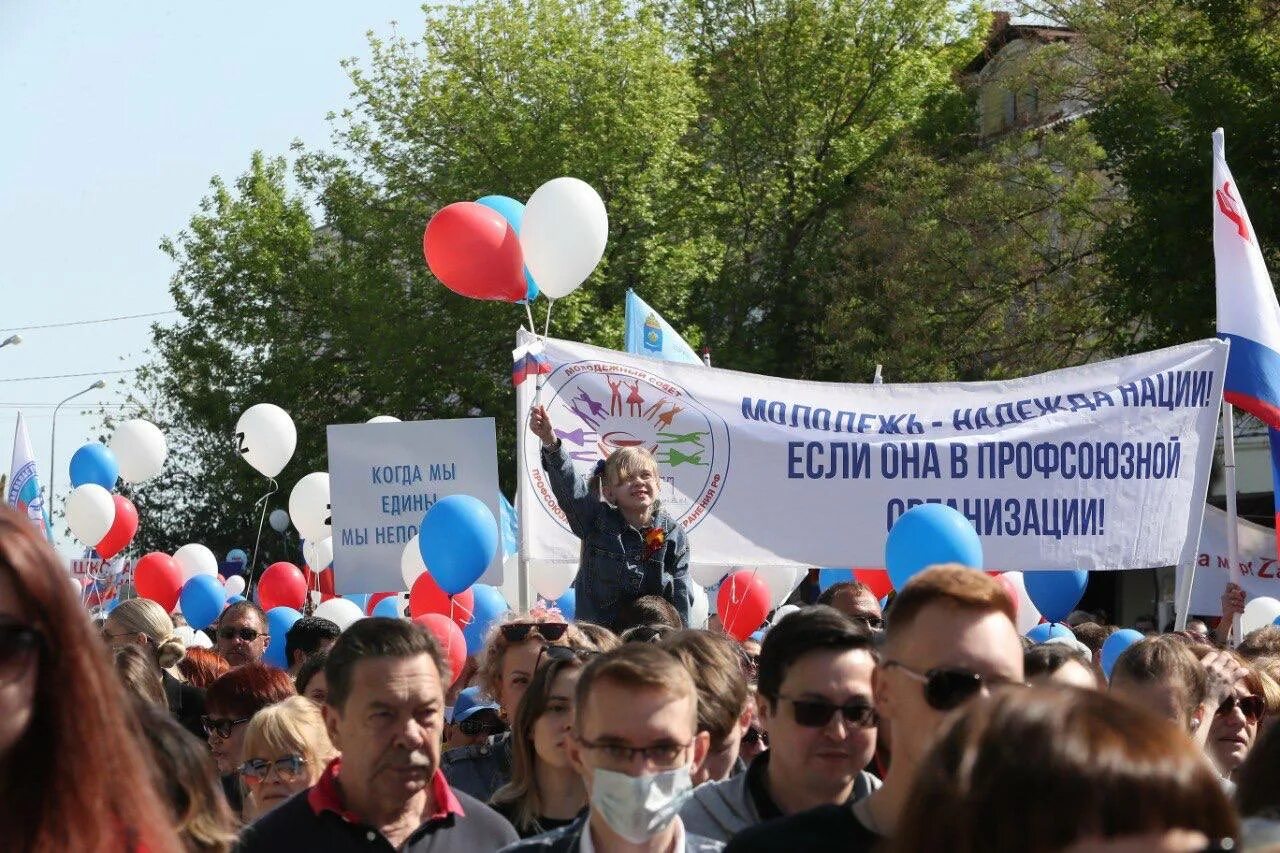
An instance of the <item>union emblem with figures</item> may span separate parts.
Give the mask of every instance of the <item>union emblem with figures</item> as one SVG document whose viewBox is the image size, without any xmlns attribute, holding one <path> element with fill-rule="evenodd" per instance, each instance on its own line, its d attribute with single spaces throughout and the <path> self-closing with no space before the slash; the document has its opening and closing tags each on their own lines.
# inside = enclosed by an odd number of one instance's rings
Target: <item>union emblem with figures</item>
<svg viewBox="0 0 1280 853">
<path fill-rule="evenodd" d="M 662 484 L 659 496 L 662 508 L 689 531 L 706 518 L 722 490 L 728 471 L 730 450 L 727 426 L 722 418 L 673 382 L 643 369 L 600 361 L 582 361 L 557 366 L 547 377 L 540 396 L 564 448 L 583 477 L 589 477 L 597 462 L 623 447 L 641 446 L 653 453 L 658 462 Z M 526 455 L 526 465 L 540 503 L 568 532 L 567 520 L 548 488 L 536 450 Z"/>
</svg>

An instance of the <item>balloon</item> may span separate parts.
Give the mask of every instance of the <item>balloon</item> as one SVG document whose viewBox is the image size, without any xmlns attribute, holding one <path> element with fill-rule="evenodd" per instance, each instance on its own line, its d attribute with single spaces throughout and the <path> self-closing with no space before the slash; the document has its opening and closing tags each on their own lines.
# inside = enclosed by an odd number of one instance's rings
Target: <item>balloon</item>
<svg viewBox="0 0 1280 853">
<path fill-rule="evenodd" d="M 1014 571 L 1008 571 L 999 574 L 998 580 L 1005 586 L 1007 591 L 1011 586 L 1017 595 L 1016 620 L 1016 626 L 1019 633 L 1024 635 L 1042 621 L 1042 616 L 1028 596 L 1024 584 L 1024 576 L 1022 572 Z"/>
<path fill-rule="evenodd" d="M 159 474 L 167 457 L 167 443 L 160 429 L 146 420 L 130 419 L 117 426 L 110 439 L 110 448 L 119 464 L 119 473 L 124 482 L 139 483 L 149 480 Z"/>
<path fill-rule="evenodd" d="M 408 612 L 413 618 L 430 613 L 438 613 L 453 619 L 461 628 L 470 622 L 474 611 L 474 593 L 469 589 L 450 597 L 438 585 L 430 573 L 426 572 L 419 576 L 410 591 Z"/>
<path fill-rule="evenodd" d="M 276 405 L 264 403 L 252 406 L 240 416 L 235 427 L 236 447 L 247 463 L 268 478 L 276 477 L 292 457 L 296 448 L 297 438 L 296 428 L 289 414 Z"/>
<path fill-rule="evenodd" d="M 572 622 L 574 619 L 576 611 L 576 592 L 573 588 L 569 588 L 562 596 L 553 602 L 554 608 L 558 610 L 566 620 Z"/>
<path fill-rule="evenodd" d="M 913 576 L 928 566 L 944 563 L 957 563 L 978 569 L 983 565 L 982 545 L 969 519 L 957 510 L 943 504 L 926 503 L 913 507 L 897 520 L 889 532 L 885 548 L 887 571 L 895 589 L 900 591 Z"/>
<path fill-rule="evenodd" d="M 134 569 L 134 585 L 138 596 L 157 602 L 168 614 L 177 605 L 184 580 L 181 567 L 171 556 L 157 551 L 145 555 L 139 560 Z"/>
<path fill-rule="evenodd" d="M 884 597 L 894 589 L 888 574 L 884 569 L 874 568 L 854 568 L 853 573 L 854 579 L 868 587 L 877 599 Z"/>
<path fill-rule="evenodd" d="M 211 550 L 205 546 L 197 543 L 190 543 L 183 546 L 174 554 L 174 558 L 182 568 L 184 582 L 197 575 L 217 576 L 218 562 Z"/>
<path fill-rule="evenodd" d="M 824 591 L 837 583 L 844 582 L 849 582 L 853 580 L 853 574 L 850 569 L 834 568 L 821 568 L 819 571 L 819 586 L 820 590 Z"/>
<path fill-rule="evenodd" d="M 483 648 L 489 629 L 510 609 L 500 590 L 492 586 L 477 583 L 472 589 L 473 597 L 473 619 L 463 628 L 468 654 L 473 655 L 478 654 Z"/>
<path fill-rule="evenodd" d="M 491 195 L 477 199 L 476 203 L 490 208 L 502 215 L 517 236 L 520 234 L 525 207 L 523 203 L 507 196 L 497 195 Z M 527 289 L 524 302 L 533 302 L 539 294 L 539 289 L 526 265 L 523 272 Z"/>
<path fill-rule="evenodd" d="M 775 609 L 781 606 L 792 593 L 802 578 L 797 569 L 791 567 L 775 566 L 766 566 L 754 570 L 759 578 L 764 581 L 770 592 L 770 609 Z"/>
<path fill-rule="evenodd" d="M 801 608 L 796 605 L 792 604 L 784 604 L 775 611 L 770 623 L 771 626 L 777 624 L 788 615 L 794 612 L 798 612 Z"/>
<path fill-rule="evenodd" d="M 138 530 L 138 518 L 136 509 L 130 500 L 116 493 L 112 498 L 114 506 L 114 517 L 108 533 L 93 547 L 104 560 L 110 560 L 130 544 Z"/>
<path fill-rule="evenodd" d="M 304 582 L 311 597 L 317 604 L 335 597 L 335 586 L 333 573 L 325 570 L 314 572 L 309 565 L 303 565 L 302 572 Z"/>
<path fill-rule="evenodd" d="M 320 572 L 328 571 L 333 561 L 333 545 L 331 537 L 327 536 L 323 539 L 318 541 L 305 540 L 303 548 L 304 556 L 308 566 L 313 567 L 313 571 Z"/>
<path fill-rule="evenodd" d="M 411 590 L 418 577 L 428 570 L 423 560 L 419 544 L 419 537 L 416 533 L 408 542 L 402 552 L 400 564 L 402 576 L 407 590 Z"/>
<path fill-rule="evenodd" d="M 267 610 L 267 631 L 270 638 L 263 659 L 265 663 L 283 669 L 287 669 L 289 665 L 285 655 L 287 633 L 294 623 L 301 619 L 302 615 L 297 609 L 283 606 L 277 606 Z"/>
<path fill-rule="evenodd" d="M 1114 633 L 1106 639 L 1101 649 L 1101 663 L 1104 674 L 1109 681 L 1116 661 L 1125 650 L 1135 643 L 1144 639 L 1144 635 L 1139 631 L 1132 629 L 1122 629 Z"/>
<path fill-rule="evenodd" d="M 709 616 L 709 602 L 706 590 L 698 582 L 690 581 L 688 586 L 690 602 L 689 611 L 689 623 L 687 627 L 693 629 L 705 629 Z"/>
<path fill-rule="evenodd" d="M 90 483 L 96 484 L 109 491 L 114 488 L 119 475 L 119 466 L 112 451 L 104 445 L 95 442 L 86 444 L 79 448 L 72 457 L 70 463 L 70 477 L 73 488 Z"/>
<path fill-rule="evenodd" d="M 368 424 L 387 423 L 398 423 L 402 421 L 394 416 L 382 415 L 371 417 L 367 422 Z"/>
<path fill-rule="evenodd" d="M 279 607 L 301 608 L 306 600 L 307 584 L 301 570 L 293 564 L 281 561 L 273 564 L 264 571 L 259 581 L 257 589 L 258 604 L 267 611 Z"/>
<path fill-rule="evenodd" d="M 500 542 L 497 523 L 491 510 L 480 500 L 470 495 L 454 494 L 439 500 L 428 510 L 419 526 L 419 547 L 423 560 L 434 579 L 446 593 L 455 594 L 467 589 L 478 580 L 498 552 Z"/>
<path fill-rule="evenodd" d="M 728 573 L 723 565 L 717 564 L 710 564 L 690 563 L 690 578 L 704 587 L 708 588 L 717 586 Z"/>
<path fill-rule="evenodd" d="M 335 597 L 320 604 L 313 613 L 315 617 L 328 619 L 338 625 L 339 629 L 344 630 L 357 621 L 365 617 L 364 609 L 355 601 L 344 598 Z"/>
<path fill-rule="evenodd" d="M 427 630 L 437 642 L 449 665 L 451 672 L 447 675 L 442 673 L 442 681 L 450 685 L 461 673 L 464 666 L 467 653 L 465 640 L 462 629 L 453 621 L 440 613 L 428 613 L 414 618 L 413 621 Z"/>
<path fill-rule="evenodd" d="M 229 595 L 239 595 L 243 593 L 246 587 L 246 582 L 244 577 L 239 575 L 233 575 L 224 581 L 224 587 Z"/>
<path fill-rule="evenodd" d="M 403 600 L 399 593 L 387 598 L 385 598 L 379 601 L 374 605 L 369 615 L 373 616 L 392 618 L 402 618 L 404 615 Z"/>
<path fill-rule="evenodd" d="M 576 178 L 560 177 L 545 183 L 534 192 L 526 205 L 519 240 L 524 256 L 524 262 L 544 295 L 552 299 L 564 297 L 581 285 L 592 273 L 602 259 L 608 238 L 608 215 L 601 197 L 586 183 Z"/>
<path fill-rule="evenodd" d="M 1074 639 L 1074 633 L 1066 626 L 1056 623 L 1043 623 L 1035 626 L 1026 633 L 1027 638 L 1036 644 L 1040 644 L 1054 638 L 1062 637 Z"/>
<path fill-rule="evenodd" d="M 328 472 L 314 472 L 303 477 L 292 489 L 288 503 L 288 512 L 294 525 L 305 540 L 319 541 L 332 536 L 330 505 L 330 480 Z M 321 568 L 328 563 L 316 567 Z"/>
<path fill-rule="evenodd" d="M 1084 570 L 1057 570 L 1053 571 L 1029 571 L 1022 574 L 1028 596 L 1045 618 L 1052 622 L 1059 622 L 1065 619 L 1075 608 L 1083 595 L 1089 579 L 1088 572 Z"/>
<path fill-rule="evenodd" d="M 230 564 L 239 563 L 242 570 L 248 563 L 249 555 L 242 549 L 236 548 L 229 551 L 225 558 L 225 562 Z"/>
<path fill-rule="evenodd" d="M 717 610 L 725 632 L 739 641 L 743 640 L 759 628 L 769 610 L 770 598 L 768 587 L 765 582 L 751 571 L 740 570 L 730 574 L 720 586 L 717 596 Z"/>
<path fill-rule="evenodd" d="M 529 576 L 531 585 L 537 594 L 549 600 L 556 600 L 571 586 L 576 575 L 578 566 L 574 563 L 531 560 L 529 564 Z"/>
<path fill-rule="evenodd" d="M 197 629 L 207 627 L 220 615 L 226 603 L 228 593 L 216 578 L 207 575 L 197 575 L 187 580 L 183 586 L 179 598 L 183 615 L 191 626 Z"/>
<path fill-rule="evenodd" d="M 283 533 L 287 530 L 291 520 L 289 515 L 284 509 L 276 509 L 271 512 L 268 518 L 269 525 L 278 533 Z"/>
<path fill-rule="evenodd" d="M 1247 602 L 1241 618 L 1241 626 L 1242 634 L 1247 634 L 1256 629 L 1272 624 L 1280 614 L 1280 602 L 1274 598 L 1262 596 L 1254 598 Z"/>
<path fill-rule="evenodd" d="M 68 497 L 65 504 L 65 515 L 68 526 L 75 537 L 82 542 L 91 546 L 101 541 L 108 533 L 113 525 L 116 508 L 112 495 L 103 486 L 93 483 L 86 483 L 75 488 Z"/>
<path fill-rule="evenodd" d="M 465 297 L 516 302 L 526 299 L 527 287 L 523 274 L 524 262 L 519 238 L 499 212 L 474 202 L 455 202 L 438 211 L 430 220 L 423 235 L 423 252 L 429 269 L 447 288 Z"/>
</svg>

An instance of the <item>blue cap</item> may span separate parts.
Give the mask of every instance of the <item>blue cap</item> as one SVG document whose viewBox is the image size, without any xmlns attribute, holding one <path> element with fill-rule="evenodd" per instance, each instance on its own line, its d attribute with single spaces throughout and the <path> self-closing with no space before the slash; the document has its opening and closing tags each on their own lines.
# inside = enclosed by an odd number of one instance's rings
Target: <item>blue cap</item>
<svg viewBox="0 0 1280 853">
<path fill-rule="evenodd" d="M 463 690 L 457 696 L 452 712 L 450 723 L 454 724 L 462 722 L 482 710 L 500 711 L 500 706 L 483 694 L 477 685 Z"/>
</svg>

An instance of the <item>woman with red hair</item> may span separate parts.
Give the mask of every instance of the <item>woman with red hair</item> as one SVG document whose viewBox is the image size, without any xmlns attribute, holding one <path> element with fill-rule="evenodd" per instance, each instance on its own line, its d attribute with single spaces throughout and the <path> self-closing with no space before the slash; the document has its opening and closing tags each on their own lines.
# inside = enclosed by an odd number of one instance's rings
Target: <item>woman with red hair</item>
<svg viewBox="0 0 1280 853">
<path fill-rule="evenodd" d="M 241 811 L 243 802 L 237 771 L 243 761 L 243 745 L 246 726 L 256 713 L 266 707 L 296 695 L 293 681 L 284 670 L 260 663 L 250 663 L 227 672 L 212 683 L 206 692 L 203 722 L 212 756 L 223 779 L 223 786 L 229 802 L 238 815 Z"/>
<path fill-rule="evenodd" d="M 5 850 L 37 853 L 135 851 L 157 853 L 180 850 L 168 808 L 154 788 L 145 761 L 147 751 L 103 647 L 79 603 L 58 556 L 36 532 L 26 516 L 0 506 L 0 838 Z"/>
</svg>

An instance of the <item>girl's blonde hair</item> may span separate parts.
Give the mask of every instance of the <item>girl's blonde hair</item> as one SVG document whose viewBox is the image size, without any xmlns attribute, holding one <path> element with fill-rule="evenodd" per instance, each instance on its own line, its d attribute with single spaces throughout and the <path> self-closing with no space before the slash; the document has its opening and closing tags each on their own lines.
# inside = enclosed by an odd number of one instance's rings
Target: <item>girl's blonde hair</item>
<svg viewBox="0 0 1280 853">
<path fill-rule="evenodd" d="M 108 623 L 115 625 L 132 634 L 142 634 L 147 637 L 160 669 L 168 669 L 178 663 L 185 655 L 185 645 L 175 634 L 173 621 L 159 604 L 144 598 L 134 598 L 122 602 L 112 610 L 107 619 Z"/>
<path fill-rule="evenodd" d="M 637 470 L 649 470 L 657 480 L 659 473 L 659 467 L 656 459 L 650 451 L 640 446 L 630 446 L 615 449 L 602 464 L 598 463 L 596 469 L 588 483 L 591 494 L 600 495 L 601 486 L 619 483 Z"/>
<path fill-rule="evenodd" d="M 254 714 L 245 731 L 242 754 L 247 758 L 262 757 L 270 759 L 278 755 L 296 753 L 305 759 L 312 776 L 317 776 L 326 764 L 338 754 L 329 737 L 320 708 L 311 700 L 301 696 L 294 696 L 268 706 Z"/>
</svg>

